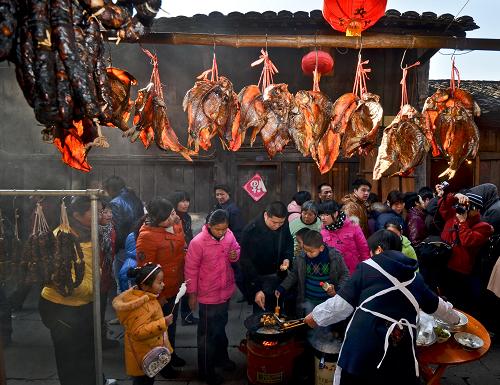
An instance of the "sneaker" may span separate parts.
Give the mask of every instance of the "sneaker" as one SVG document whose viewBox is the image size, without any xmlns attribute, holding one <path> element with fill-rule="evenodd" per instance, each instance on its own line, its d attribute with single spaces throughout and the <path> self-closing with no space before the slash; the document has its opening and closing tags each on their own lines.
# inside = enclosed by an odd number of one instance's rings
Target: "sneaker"
<svg viewBox="0 0 500 385">
<path fill-rule="evenodd" d="M 118 385 L 118 381 L 115 379 L 106 379 L 105 384 L 106 385 Z"/>
<path fill-rule="evenodd" d="M 189 313 L 187 316 L 182 318 L 182 325 L 185 326 L 195 325 L 198 324 L 199 320 L 200 319 L 196 317 L 192 314 L 194 313 Z"/>
<path fill-rule="evenodd" d="M 186 365 L 186 361 L 178 356 L 176 353 L 173 353 L 171 358 L 170 365 L 174 367 L 182 367 Z"/>
<path fill-rule="evenodd" d="M 163 368 L 159 373 L 166 379 L 174 379 L 178 377 L 179 372 L 173 368 L 174 367 L 170 364 L 169 364 Z"/>
<path fill-rule="evenodd" d="M 120 324 L 120 320 L 119 322 L 118 318 L 117 318 L 107 321 L 107 324 L 110 325 L 118 325 Z"/>
<path fill-rule="evenodd" d="M 119 347 L 119 341 L 111 339 L 105 337 L 105 338 L 102 339 L 102 349 L 105 350 Z"/>
<path fill-rule="evenodd" d="M 236 366 L 235 362 L 229 359 L 214 365 L 217 367 L 218 367 L 227 372 L 232 372 L 236 370 Z"/>
</svg>

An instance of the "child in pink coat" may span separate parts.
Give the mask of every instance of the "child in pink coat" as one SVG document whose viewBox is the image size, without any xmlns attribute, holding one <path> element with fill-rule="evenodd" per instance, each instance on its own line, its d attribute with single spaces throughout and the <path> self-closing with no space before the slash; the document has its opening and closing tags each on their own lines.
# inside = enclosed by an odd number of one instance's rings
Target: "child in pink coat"
<svg viewBox="0 0 500 385">
<path fill-rule="evenodd" d="M 320 205 L 320 216 L 323 226 L 321 232 L 324 241 L 327 245 L 340 251 L 351 275 L 359 263 L 369 258 L 370 254 L 369 248 L 365 237 L 361 228 L 358 224 L 352 222 L 340 209 L 339 205 L 334 200 Z"/>
<path fill-rule="evenodd" d="M 228 228 L 229 221 L 227 211 L 219 209 L 211 213 L 207 223 L 199 234 L 190 242 L 185 260 L 185 278 L 187 282 L 187 292 L 189 296 L 189 305 L 193 312 L 199 303 L 199 320 L 197 333 L 198 351 L 198 367 L 200 378 L 210 384 L 220 384 L 224 379 L 215 372 L 215 367 L 221 367 L 226 370 L 235 370 L 235 363 L 229 359 L 228 350 L 228 341 L 225 330 L 228 319 L 228 311 L 229 301 L 235 290 L 235 282 L 232 264 L 238 262 L 240 251 L 240 247 L 233 234 Z"/>
</svg>

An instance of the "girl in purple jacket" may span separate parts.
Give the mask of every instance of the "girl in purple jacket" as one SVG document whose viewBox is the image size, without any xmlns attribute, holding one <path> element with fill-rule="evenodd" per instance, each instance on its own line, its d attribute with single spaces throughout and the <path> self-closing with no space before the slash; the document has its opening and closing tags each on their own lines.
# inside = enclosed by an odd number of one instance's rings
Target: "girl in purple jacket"
<svg viewBox="0 0 500 385">
<path fill-rule="evenodd" d="M 349 219 L 344 212 L 340 211 L 339 205 L 334 201 L 330 201 L 320 205 L 320 216 L 323 226 L 321 232 L 324 241 L 327 245 L 340 251 L 349 270 L 351 275 L 359 263 L 369 258 L 370 254 L 366 239 L 360 226 Z"/>
<path fill-rule="evenodd" d="M 232 264 L 238 262 L 240 251 L 240 247 L 233 234 L 228 228 L 229 220 L 227 212 L 221 208 L 211 213 L 206 224 L 198 235 L 190 242 L 185 260 L 185 278 L 187 282 L 187 292 L 189 296 L 189 305 L 193 312 L 199 303 L 199 320 L 197 333 L 198 353 L 198 368 L 200 378 L 210 384 L 220 384 L 224 379 L 214 371 L 216 366 L 228 371 L 235 369 L 235 363 L 229 359 L 228 350 L 228 341 L 225 330 L 228 319 L 228 311 L 229 301 L 235 290 L 235 282 Z"/>
</svg>

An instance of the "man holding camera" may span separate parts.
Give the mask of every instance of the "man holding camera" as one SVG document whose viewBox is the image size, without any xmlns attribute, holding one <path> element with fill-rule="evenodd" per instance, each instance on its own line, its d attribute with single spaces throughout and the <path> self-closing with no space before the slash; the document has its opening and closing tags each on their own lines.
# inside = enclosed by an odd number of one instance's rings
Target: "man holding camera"
<svg viewBox="0 0 500 385">
<path fill-rule="evenodd" d="M 469 311 L 474 302 L 474 293 L 477 286 L 474 282 L 473 270 L 479 250 L 493 233 L 493 229 L 491 225 L 480 220 L 480 211 L 483 206 L 482 197 L 474 193 L 456 194 L 450 193 L 445 196 L 442 185 L 437 185 L 436 190 L 441 200 L 439 207 L 439 212 L 445 221 L 445 225 L 440 237 L 452 247 L 452 254 L 448 264 L 448 270 L 444 295 L 453 301 L 457 306 Z"/>
</svg>

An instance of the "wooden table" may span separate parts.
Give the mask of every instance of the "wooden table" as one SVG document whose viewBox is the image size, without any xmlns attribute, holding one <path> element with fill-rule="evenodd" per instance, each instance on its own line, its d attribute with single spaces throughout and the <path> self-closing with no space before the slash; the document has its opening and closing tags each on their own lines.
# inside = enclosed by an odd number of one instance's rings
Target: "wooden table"
<svg viewBox="0 0 500 385">
<path fill-rule="evenodd" d="M 462 364 L 480 359 L 489 349 L 491 342 L 488 332 L 480 322 L 468 314 L 464 313 L 468 318 L 468 323 L 465 328 L 461 331 L 477 335 L 484 341 L 483 347 L 474 350 L 465 348 L 456 342 L 453 335 L 444 343 L 436 343 L 430 346 L 417 348 L 417 356 L 420 366 L 421 372 L 428 385 L 439 385 L 442 376 L 447 366 L 452 365 Z M 429 365 L 438 365 L 434 371 Z"/>
</svg>

